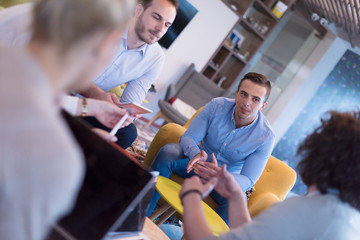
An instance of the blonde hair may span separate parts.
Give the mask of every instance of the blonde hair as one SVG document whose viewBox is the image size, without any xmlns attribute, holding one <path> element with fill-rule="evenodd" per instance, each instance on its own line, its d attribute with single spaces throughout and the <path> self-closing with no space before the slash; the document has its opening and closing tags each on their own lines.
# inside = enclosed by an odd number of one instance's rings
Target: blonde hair
<svg viewBox="0 0 360 240">
<path fill-rule="evenodd" d="M 76 42 L 89 36 L 97 32 L 104 31 L 104 32 L 117 29 L 124 30 L 132 16 L 134 11 L 134 0 L 37 0 L 35 4 L 33 12 L 33 20 L 32 27 L 34 40 L 49 41 L 56 44 L 61 50 L 66 51 Z"/>
</svg>

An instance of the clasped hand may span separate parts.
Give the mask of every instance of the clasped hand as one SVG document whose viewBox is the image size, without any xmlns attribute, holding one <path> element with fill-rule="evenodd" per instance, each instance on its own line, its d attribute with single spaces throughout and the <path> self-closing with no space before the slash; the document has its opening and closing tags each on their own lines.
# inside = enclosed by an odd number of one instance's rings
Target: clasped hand
<svg viewBox="0 0 360 240">
<path fill-rule="evenodd" d="M 187 173 L 188 173 L 192 170 L 199 176 L 200 176 L 203 182 L 208 181 L 212 178 L 216 176 L 216 174 L 220 169 L 220 168 L 217 163 L 217 160 L 214 154 L 215 153 L 212 153 L 211 158 L 212 158 L 212 162 L 208 162 L 206 161 L 208 157 L 207 153 L 203 150 L 193 158 L 189 163 L 187 167 Z"/>
<path fill-rule="evenodd" d="M 196 155 L 192 161 L 189 162 L 190 170 L 194 170 L 194 171 L 198 176 L 194 176 L 185 180 L 183 184 L 181 192 L 187 191 L 191 189 L 199 189 L 202 193 L 202 197 L 206 197 L 214 188 L 219 194 L 228 199 L 235 193 L 239 193 L 243 194 L 241 189 L 238 185 L 233 175 L 227 171 L 227 168 L 225 164 L 220 168 L 217 164 L 217 160 L 214 154 L 212 154 L 212 162 L 206 162 L 206 160 L 195 159 Z M 192 164 L 193 160 L 195 160 Z M 201 179 L 198 177 L 199 175 Z"/>
</svg>

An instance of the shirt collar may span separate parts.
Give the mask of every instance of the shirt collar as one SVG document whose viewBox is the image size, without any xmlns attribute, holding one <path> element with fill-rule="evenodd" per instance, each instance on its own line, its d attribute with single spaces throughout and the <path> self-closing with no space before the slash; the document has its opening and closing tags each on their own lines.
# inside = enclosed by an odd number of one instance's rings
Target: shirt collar
<svg viewBox="0 0 360 240">
<path fill-rule="evenodd" d="M 144 44 L 140 47 L 136 49 L 132 49 L 135 51 L 137 51 L 141 52 L 142 56 L 144 56 L 146 51 L 148 47 L 148 44 L 146 43 Z M 128 30 L 126 30 L 126 31 L 122 36 L 123 41 L 123 45 L 124 49 L 128 50 L 127 47 L 127 42 Z"/>
</svg>

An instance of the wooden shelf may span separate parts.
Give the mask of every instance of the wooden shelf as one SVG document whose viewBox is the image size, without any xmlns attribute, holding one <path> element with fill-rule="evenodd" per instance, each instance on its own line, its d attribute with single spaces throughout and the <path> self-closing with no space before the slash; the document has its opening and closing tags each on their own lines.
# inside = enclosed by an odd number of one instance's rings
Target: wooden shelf
<svg viewBox="0 0 360 240">
<path fill-rule="evenodd" d="M 237 79 L 273 29 L 281 20 L 276 17 L 272 12 L 272 9 L 278 0 L 222 0 L 222 2 L 234 12 L 240 18 L 228 35 L 226 37 L 201 72 L 212 81 L 217 82 L 225 77 L 226 79 L 221 85 L 222 88 L 226 89 L 230 88 Z M 283 2 L 289 7 L 296 1 L 294 0 L 280 0 Z M 235 49 L 232 45 L 236 45 Z"/>
<path fill-rule="evenodd" d="M 265 39 L 264 35 L 263 35 L 256 30 L 248 21 L 249 20 L 243 19 L 242 19 L 240 24 L 249 31 L 251 31 L 255 34 L 260 38 L 263 40 Z"/>
<path fill-rule="evenodd" d="M 261 1 L 267 8 L 271 9 L 275 4 L 278 0 L 263 0 Z"/>
<path fill-rule="evenodd" d="M 229 8 L 237 15 L 240 17 L 242 17 L 242 13 L 241 15 L 237 10 L 233 8 L 229 2 L 225 0 L 222 0 L 223 3 Z"/>
<path fill-rule="evenodd" d="M 271 18 L 277 22 L 280 20 L 273 14 L 271 9 L 265 5 L 262 1 L 258 0 L 256 0 L 254 3 L 254 7 L 260 11 L 264 14 L 268 15 Z"/>
<path fill-rule="evenodd" d="M 242 17 L 248 8 L 253 4 L 254 0 L 222 0 L 224 3 L 238 15 L 241 17 Z M 233 7 L 233 6 L 236 8 L 235 10 Z"/>
</svg>

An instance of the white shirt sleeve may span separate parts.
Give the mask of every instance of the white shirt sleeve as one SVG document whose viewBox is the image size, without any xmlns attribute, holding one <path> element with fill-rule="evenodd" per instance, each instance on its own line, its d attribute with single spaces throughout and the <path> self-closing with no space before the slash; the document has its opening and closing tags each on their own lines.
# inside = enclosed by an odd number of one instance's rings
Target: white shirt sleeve
<svg viewBox="0 0 360 240">
<path fill-rule="evenodd" d="M 61 107 L 66 111 L 73 116 L 76 114 L 78 105 L 79 99 L 78 97 L 70 96 L 64 96 L 61 100 Z"/>
</svg>

